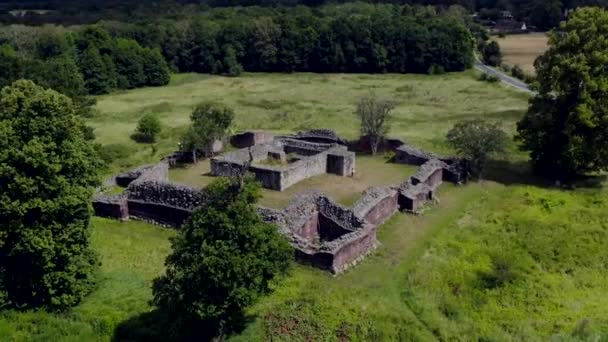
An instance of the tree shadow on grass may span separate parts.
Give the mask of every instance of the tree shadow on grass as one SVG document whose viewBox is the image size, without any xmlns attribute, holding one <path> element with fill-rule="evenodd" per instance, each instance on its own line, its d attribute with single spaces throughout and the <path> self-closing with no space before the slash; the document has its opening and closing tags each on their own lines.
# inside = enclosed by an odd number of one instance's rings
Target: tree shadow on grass
<svg viewBox="0 0 608 342">
<path fill-rule="evenodd" d="M 116 328 L 112 340 L 114 342 L 140 342 L 138 341 L 155 342 L 192 341 L 212 341 L 215 337 L 216 329 L 203 322 L 177 323 L 171 320 L 167 314 L 159 310 L 150 311 L 133 317 L 120 323 Z M 255 318 L 248 316 L 243 316 L 226 328 L 226 337 L 241 332 Z"/>
<path fill-rule="evenodd" d="M 488 164 L 486 169 L 483 175 L 483 179 L 496 182 L 507 186 L 516 185 L 527 185 L 545 188 L 554 187 L 559 187 L 563 189 L 588 188 L 590 189 L 597 188 L 602 188 L 608 180 L 608 175 L 603 174 L 597 175 L 588 175 L 580 176 L 575 180 L 568 184 L 560 184 L 542 177 L 535 175 L 529 162 L 521 160 L 516 161 L 500 160 L 491 160 Z"/>
<path fill-rule="evenodd" d="M 483 179 L 496 182 L 507 186 L 518 185 L 529 185 L 541 187 L 549 187 L 553 185 L 551 182 L 538 176 L 534 175 L 531 165 L 528 161 L 519 160 L 515 161 L 503 160 L 492 160 L 488 162 L 486 169 L 483 174 Z"/>
</svg>

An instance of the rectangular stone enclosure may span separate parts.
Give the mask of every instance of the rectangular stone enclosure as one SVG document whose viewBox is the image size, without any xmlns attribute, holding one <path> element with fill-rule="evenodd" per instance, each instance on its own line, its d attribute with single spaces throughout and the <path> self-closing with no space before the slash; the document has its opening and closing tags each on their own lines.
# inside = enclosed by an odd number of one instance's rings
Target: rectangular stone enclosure
<svg viewBox="0 0 608 342">
<path fill-rule="evenodd" d="M 256 145 L 218 156 L 211 159 L 211 174 L 215 176 L 234 176 L 243 170 L 248 165 L 248 171 L 254 174 L 256 179 L 267 189 L 282 191 L 305 179 L 328 173 L 343 176 L 352 176 L 355 171 L 355 153 L 348 151 L 346 146 L 335 144 L 316 143 L 287 138 L 282 138 L 269 143 Z"/>
</svg>

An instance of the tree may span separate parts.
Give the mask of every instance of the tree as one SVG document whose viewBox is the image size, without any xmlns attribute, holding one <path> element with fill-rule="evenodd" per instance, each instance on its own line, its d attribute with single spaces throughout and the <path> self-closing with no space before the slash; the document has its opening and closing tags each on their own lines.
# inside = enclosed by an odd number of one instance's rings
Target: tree
<svg viewBox="0 0 608 342">
<path fill-rule="evenodd" d="M 263 222 L 257 213 L 254 204 L 260 195 L 260 186 L 249 178 L 243 186 L 226 178 L 220 178 L 206 187 L 207 203 L 204 209 L 197 210 L 172 241 L 173 252 L 166 260 L 167 271 L 165 275 L 155 280 L 153 285 L 154 303 L 177 326 L 170 331 L 194 331 L 204 334 L 206 338 L 223 335 L 242 323 L 244 309 L 254 303 L 260 296 L 271 292 L 271 283 L 287 272 L 293 253 L 286 239 L 279 234 L 276 227 Z"/>
<path fill-rule="evenodd" d="M 143 51 L 143 70 L 146 77 L 146 85 L 153 86 L 160 86 L 167 85 L 170 80 L 170 72 L 166 62 L 158 49 L 154 49 L 145 48 Z"/>
<path fill-rule="evenodd" d="M 528 11 L 531 24 L 542 30 L 548 30 L 558 26 L 562 18 L 562 4 L 560 0 L 536 0 L 532 2 Z"/>
<path fill-rule="evenodd" d="M 85 86 L 89 94 L 96 95 L 109 93 L 115 85 L 115 76 L 112 70 L 109 69 L 108 61 L 101 56 L 98 49 L 94 47 L 88 47 L 80 56 L 79 64 L 84 80 Z"/>
<path fill-rule="evenodd" d="M 136 41 L 127 39 L 117 39 L 112 46 L 112 59 L 116 68 L 117 78 L 117 86 L 121 89 L 131 89 L 143 86 L 146 82 L 146 76 L 144 73 L 144 54 L 143 49 Z"/>
<path fill-rule="evenodd" d="M 135 132 L 131 137 L 134 141 L 145 143 L 152 143 L 156 141 L 156 136 L 161 130 L 161 125 L 160 121 L 157 116 L 151 114 L 147 114 L 142 117 L 139 122 Z"/>
<path fill-rule="evenodd" d="M 360 99 L 356 105 L 356 114 L 360 120 L 360 130 L 361 136 L 369 139 L 372 156 L 376 154 L 381 143 L 390 129 L 390 121 L 392 117 L 390 113 L 395 106 L 395 104 L 391 101 L 379 99 L 373 96 L 368 96 Z"/>
<path fill-rule="evenodd" d="M 3 88 L 0 94 L 0 307 L 12 307 L 25 308 L 44 306 L 61 309 L 77 304 L 94 287 L 93 274 L 98 264 L 96 257 L 89 246 L 88 233 L 91 197 L 98 182 L 98 169 L 101 165 L 93 146 L 83 137 L 84 125 L 76 115 L 71 99 L 52 90 L 46 90 L 29 81 L 17 81 L 12 86 Z"/>
<path fill-rule="evenodd" d="M 191 151 L 193 156 L 193 161 L 196 161 L 197 152 L 203 152 L 204 155 L 207 156 L 213 153 L 213 145 L 216 140 L 220 140 L 225 137 L 234 117 L 234 113 L 232 109 L 220 104 L 209 102 L 205 102 L 197 106 L 191 115 L 191 126 L 182 138 L 182 149 L 185 151 Z"/>
<path fill-rule="evenodd" d="M 14 49 L 10 45 L 4 44 L 0 46 L 0 70 L 2 70 L 0 73 L 0 87 L 3 87 L 9 85 L 13 82 L 22 77 L 23 69 L 23 62 L 17 55 Z"/>
<path fill-rule="evenodd" d="M 529 109 L 524 117 L 518 124 L 518 137 L 522 149 L 529 152 L 535 171 L 549 178 L 560 180 L 570 180 L 578 174 L 605 169 L 608 165 L 608 99 L 608 75 L 605 71 L 608 47 L 608 11 L 595 8 L 583 8 L 574 12 L 566 23 L 561 26 L 560 31 L 552 34 L 549 41 L 550 49 L 536 61 L 538 92 L 530 102 Z"/>
<path fill-rule="evenodd" d="M 500 66 L 502 63 L 502 55 L 499 44 L 495 41 L 492 41 L 488 44 L 483 46 L 482 53 L 484 63 L 491 66 Z"/>
<path fill-rule="evenodd" d="M 450 146 L 456 150 L 458 154 L 467 160 L 473 177 L 481 177 L 488 161 L 489 157 L 505 151 L 508 139 L 506 133 L 500 129 L 498 125 L 489 123 L 478 119 L 476 120 L 468 120 L 457 123 L 447 134 L 447 140 Z"/>
</svg>

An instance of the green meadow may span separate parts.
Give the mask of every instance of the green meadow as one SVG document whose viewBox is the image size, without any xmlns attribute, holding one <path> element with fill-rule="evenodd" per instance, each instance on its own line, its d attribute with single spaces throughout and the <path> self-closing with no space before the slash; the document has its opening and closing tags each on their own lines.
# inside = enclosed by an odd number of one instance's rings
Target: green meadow
<svg viewBox="0 0 608 342">
<path fill-rule="evenodd" d="M 608 194 L 599 178 L 591 179 L 570 190 L 558 189 L 531 176 L 523 155 L 512 146 L 511 152 L 492 164 L 483 181 L 460 186 L 445 184 L 439 189 L 439 203 L 420 216 L 398 214 L 378 229 L 379 248 L 357 266 L 336 277 L 296 263 L 288 276 L 276 285 L 276 291 L 249 309 L 246 329 L 228 338 L 235 341 L 580 341 L 608 341 Z M 438 152 L 449 153 L 443 136 L 455 122 L 469 118 L 484 118 L 498 122 L 512 135 L 516 123 L 527 107 L 527 95 L 505 87 L 476 81 L 475 72 L 435 76 L 401 75 L 247 74 L 237 78 L 187 74 L 175 76 L 168 87 L 141 89 L 99 97 L 95 116 L 87 120 L 96 129 L 97 143 L 114 146 L 117 157 L 113 171 L 156 160 L 176 148 L 180 133 L 185 129 L 192 106 L 203 100 L 215 100 L 233 107 L 236 113 L 235 131 L 254 129 L 288 132 L 313 128 L 332 128 L 344 137 L 355 138 L 359 130 L 353 114 L 355 100 L 371 92 L 398 102 L 390 135 Z M 151 280 L 162 273 L 174 231 L 133 221 L 123 223 L 97 218 L 91 222 L 92 244 L 102 260 L 97 289 L 78 306 L 66 312 L 12 311 L 0 314 L 0 341 L 78 341 L 165 340 L 150 318 Z M 327 191 L 348 206 L 366 186 L 388 184 L 406 178 L 414 169 L 386 163 L 387 156 L 359 156 L 357 179 L 314 178 L 292 190 L 316 188 Z M 157 113 L 164 125 L 160 139 L 154 146 L 137 144 L 129 140 L 139 118 L 146 113 Z M 203 187 L 209 180 L 204 162 L 194 168 L 171 170 L 172 180 Z M 279 207 L 292 195 L 266 192 L 262 203 Z"/>
</svg>

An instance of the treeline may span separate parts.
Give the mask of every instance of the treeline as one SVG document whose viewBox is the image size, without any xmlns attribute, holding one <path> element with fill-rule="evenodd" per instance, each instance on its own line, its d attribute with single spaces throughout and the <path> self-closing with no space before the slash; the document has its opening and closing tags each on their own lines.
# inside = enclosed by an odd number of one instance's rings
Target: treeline
<svg viewBox="0 0 608 342">
<path fill-rule="evenodd" d="M 110 21 L 99 23 L 114 37 L 124 37 L 136 40 L 142 45 L 159 49 L 172 68 L 177 71 L 236 75 L 242 71 L 287 72 L 299 71 L 316 72 L 362 72 L 366 73 L 395 72 L 421 73 L 451 71 L 461 71 L 470 67 L 473 61 L 473 40 L 466 24 L 466 14 L 456 9 L 439 11 L 431 7 L 389 5 L 376 5 L 357 3 L 312 8 L 301 6 L 290 8 L 274 9 L 254 7 L 244 8 L 214 9 L 198 16 L 183 20 L 162 20 L 140 24 Z"/>
<path fill-rule="evenodd" d="M 88 102 L 87 95 L 105 94 L 115 89 L 128 89 L 146 86 L 158 86 L 168 84 L 170 77 L 170 70 L 159 49 L 141 46 L 136 40 L 111 37 L 106 30 L 96 26 L 92 26 L 71 30 L 55 27 L 38 28 L 19 26 L 4 27 L 0 32 L 0 87 L 8 85 L 18 79 L 30 79 L 42 86 L 52 88 L 70 97 L 85 107 Z"/>
<path fill-rule="evenodd" d="M 145 20 L 151 18 L 181 18 L 216 7 L 251 6 L 271 7 L 320 6 L 325 4 L 351 2 L 349 0 L 192 0 L 157 1 L 147 0 L 93 0 L 83 1 L 79 0 L 29 1 L 0 0 L 0 22 L 33 25 L 39 25 L 50 23 L 69 25 L 94 23 L 100 20 L 115 20 L 124 21 Z M 516 20 L 524 21 L 540 28 L 554 27 L 563 17 L 565 10 L 585 6 L 608 6 L 608 0 L 368 0 L 364 2 L 420 5 L 428 5 L 446 8 L 455 5 L 461 6 L 470 12 L 478 12 L 485 18 L 491 20 L 499 20 L 502 11 L 509 11 L 514 15 Z"/>
</svg>

